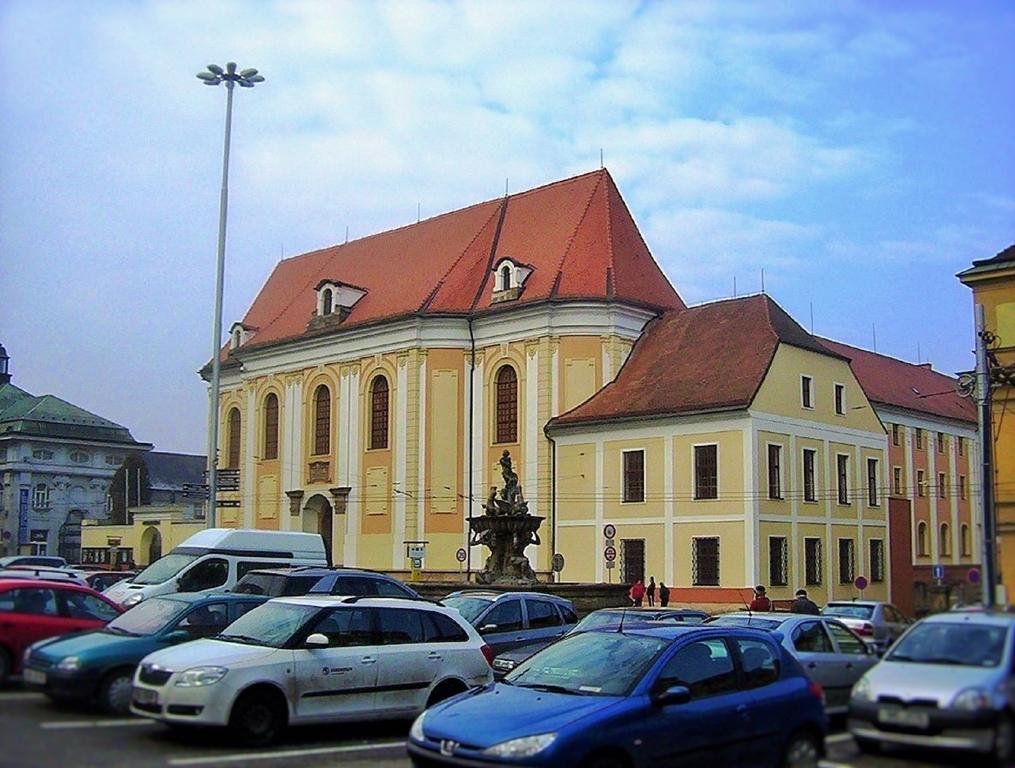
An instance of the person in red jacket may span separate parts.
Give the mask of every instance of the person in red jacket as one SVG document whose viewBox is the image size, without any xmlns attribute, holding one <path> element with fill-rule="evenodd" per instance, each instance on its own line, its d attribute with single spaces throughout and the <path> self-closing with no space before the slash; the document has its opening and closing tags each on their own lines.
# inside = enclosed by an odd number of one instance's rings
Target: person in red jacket
<svg viewBox="0 0 1015 768">
<path fill-rule="evenodd" d="M 641 579 L 639 579 L 630 587 L 629 595 L 633 605 L 638 607 L 642 606 L 643 599 L 645 594 L 645 587 Z"/>
<path fill-rule="evenodd" d="M 773 610 L 773 604 L 766 594 L 766 589 L 763 585 L 759 585 L 754 588 L 755 596 L 749 606 L 749 612 L 769 612 Z"/>
</svg>

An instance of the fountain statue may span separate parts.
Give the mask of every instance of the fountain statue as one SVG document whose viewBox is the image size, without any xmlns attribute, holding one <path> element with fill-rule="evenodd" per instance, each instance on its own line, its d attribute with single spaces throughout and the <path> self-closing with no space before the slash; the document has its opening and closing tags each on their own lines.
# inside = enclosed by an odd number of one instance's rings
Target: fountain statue
<svg viewBox="0 0 1015 768">
<path fill-rule="evenodd" d="M 495 486 L 491 487 L 482 516 L 471 516 L 468 520 L 471 534 L 470 545 L 484 545 L 492 551 L 484 567 L 477 575 L 477 582 L 484 584 L 536 584 L 536 576 L 525 554 L 525 549 L 532 544 L 541 544 L 537 529 L 545 518 L 529 514 L 527 502 L 524 498 L 517 474 L 513 469 L 509 451 L 505 450 L 499 462 L 504 483 L 503 487 L 499 492 Z"/>
</svg>

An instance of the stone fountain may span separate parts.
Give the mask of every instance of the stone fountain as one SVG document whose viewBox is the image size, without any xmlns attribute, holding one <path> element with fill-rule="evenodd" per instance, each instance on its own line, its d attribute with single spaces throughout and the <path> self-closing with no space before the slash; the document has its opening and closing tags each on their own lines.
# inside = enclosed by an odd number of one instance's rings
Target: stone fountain
<svg viewBox="0 0 1015 768">
<path fill-rule="evenodd" d="M 477 573 L 477 582 L 483 584 L 502 584 L 521 585 L 534 584 L 538 581 L 524 550 L 531 544 L 541 544 L 538 531 L 544 517 L 530 515 L 516 474 L 513 470 L 509 451 L 505 450 L 499 462 L 505 486 L 499 492 L 495 486 L 491 488 L 482 516 L 472 516 L 468 518 L 470 530 L 470 546 L 481 545 L 488 547 L 491 552 L 482 570 Z"/>
</svg>

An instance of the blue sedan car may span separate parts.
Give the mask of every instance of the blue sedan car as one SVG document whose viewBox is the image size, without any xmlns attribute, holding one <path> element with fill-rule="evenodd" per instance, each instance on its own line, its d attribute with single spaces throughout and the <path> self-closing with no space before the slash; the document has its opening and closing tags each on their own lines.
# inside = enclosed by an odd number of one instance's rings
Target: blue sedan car
<svg viewBox="0 0 1015 768">
<path fill-rule="evenodd" d="M 552 766 L 556 768 L 633 768 L 640 766 L 737 765 L 815 767 L 822 754 L 827 724 L 820 687 L 808 679 L 800 665 L 771 633 L 744 628 L 698 625 L 589 632 L 568 636 L 526 660 L 501 681 L 457 696 L 424 712 L 411 727 L 408 750 L 414 766 Z"/>
</svg>

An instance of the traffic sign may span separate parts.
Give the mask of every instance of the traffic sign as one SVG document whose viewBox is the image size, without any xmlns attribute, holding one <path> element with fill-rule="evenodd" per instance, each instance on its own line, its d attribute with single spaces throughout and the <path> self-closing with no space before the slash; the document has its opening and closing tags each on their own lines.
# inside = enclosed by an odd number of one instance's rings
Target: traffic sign
<svg viewBox="0 0 1015 768">
<path fill-rule="evenodd" d="M 419 571 L 422 567 L 422 558 L 411 558 L 412 562 L 412 569 Z"/>
<path fill-rule="evenodd" d="M 608 569 L 612 569 L 616 566 L 616 562 L 613 560 L 607 560 L 606 562 L 606 566 Z"/>
<path fill-rule="evenodd" d="M 933 578 L 936 580 L 943 580 L 945 577 L 945 566 L 938 564 L 932 567 L 933 573 Z"/>
<path fill-rule="evenodd" d="M 616 527 L 612 524 L 605 525 L 603 530 L 603 534 L 606 539 L 613 539 L 616 534 Z"/>
<path fill-rule="evenodd" d="M 856 589 L 862 592 L 869 586 L 868 581 L 866 577 L 861 575 L 856 577 L 854 581 L 854 585 Z"/>
<path fill-rule="evenodd" d="M 559 553 L 555 553 L 552 558 L 551 565 L 553 571 L 557 573 L 561 572 L 563 569 L 565 564 L 565 560 L 563 555 Z"/>
<path fill-rule="evenodd" d="M 979 568 L 973 567 L 968 570 L 966 575 L 967 581 L 971 584 L 975 585 L 980 583 L 981 577 L 981 573 Z"/>
<path fill-rule="evenodd" d="M 468 554 L 465 548 L 459 548 L 456 553 L 456 560 L 461 563 L 466 561 Z"/>
<path fill-rule="evenodd" d="M 237 508 L 241 506 L 240 500 L 233 500 L 219 499 L 217 502 L 217 506 L 221 508 Z"/>
<path fill-rule="evenodd" d="M 607 562 L 612 562 L 616 560 L 617 554 L 615 547 L 609 546 L 604 549 L 604 557 Z"/>
</svg>

